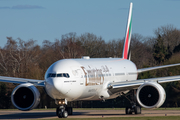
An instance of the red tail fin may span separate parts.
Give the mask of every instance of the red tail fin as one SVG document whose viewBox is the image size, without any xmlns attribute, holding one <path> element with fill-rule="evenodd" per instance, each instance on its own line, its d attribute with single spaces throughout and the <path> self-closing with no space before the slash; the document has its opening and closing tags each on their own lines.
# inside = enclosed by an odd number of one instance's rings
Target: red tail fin
<svg viewBox="0 0 180 120">
<path fill-rule="evenodd" d="M 122 58 L 124 59 L 128 59 L 129 57 L 129 50 L 131 38 L 132 24 L 132 9 L 133 3 L 130 3 L 129 15 L 128 20 L 126 33 L 125 42 L 124 40 L 123 54 Z"/>
</svg>

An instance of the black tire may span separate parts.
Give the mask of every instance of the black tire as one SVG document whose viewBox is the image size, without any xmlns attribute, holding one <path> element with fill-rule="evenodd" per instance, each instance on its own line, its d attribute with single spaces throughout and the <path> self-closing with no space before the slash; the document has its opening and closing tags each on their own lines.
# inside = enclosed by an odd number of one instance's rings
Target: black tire
<svg viewBox="0 0 180 120">
<path fill-rule="evenodd" d="M 63 118 L 67 118 L 68 116 L 68 112 L 67 111 L 63 111 L 62 116 L 63 114 Z"/>
<path fill-rule="evenodd" d="M 134 109 L 135 114 L 141 114 L 141 107 L 140 106 L 136 106 Z"/>
<path fill-rule="evenodd" d="M 126 107 L 126 112 L 125 110 L 126 114 L 132 114 L 132 111 L 130 107 Z"/>
<path fill-rule="evenodd" d="M 60 109 L 58 112 L 58 117 L 61 118 L 63 117 L 63 113 Z"/>
</svg>

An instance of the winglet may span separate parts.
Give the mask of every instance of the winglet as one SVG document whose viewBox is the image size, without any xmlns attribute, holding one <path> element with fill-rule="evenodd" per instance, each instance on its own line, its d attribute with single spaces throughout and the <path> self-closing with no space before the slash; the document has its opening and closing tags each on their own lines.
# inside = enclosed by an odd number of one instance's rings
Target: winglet
<svg viewBox="0 0 180 120">
<path fill-rule="evenodd" d="M 126 36 L 124 41 L 123 54 L 122 58 L 125 59 L 129 59 L 129 50 L 131 38 L 132 24 L 132 11 L 133 3 L 130 3 L 129 15 L 127 25 Z"/>
</svg>

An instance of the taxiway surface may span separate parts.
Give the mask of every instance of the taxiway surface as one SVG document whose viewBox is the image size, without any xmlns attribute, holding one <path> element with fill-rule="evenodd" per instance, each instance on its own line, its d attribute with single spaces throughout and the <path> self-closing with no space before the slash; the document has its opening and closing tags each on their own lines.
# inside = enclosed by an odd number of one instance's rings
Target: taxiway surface
<svg viewBox="0 0 180 120">
<path fill-rule="evenodd" d="M 180 116 L 180 110 L 142 110 L 142 114 L 136 115 L 126 115 L 124 110 L 78 110 L 78 109 L 73 111 L 73 115 L 67 117 L 70 118 L 92 118 L 109 117 L 129 117 L 146 116 Z M 19 119 L 46 119 L 57 118 L 56 114 L 55 113 L 55 109 L 51 110 L 36 110 L 28 111 L 10 110 L 0 110 L 0 119 L 14 119 L 12 120 Z"/>
</svg>

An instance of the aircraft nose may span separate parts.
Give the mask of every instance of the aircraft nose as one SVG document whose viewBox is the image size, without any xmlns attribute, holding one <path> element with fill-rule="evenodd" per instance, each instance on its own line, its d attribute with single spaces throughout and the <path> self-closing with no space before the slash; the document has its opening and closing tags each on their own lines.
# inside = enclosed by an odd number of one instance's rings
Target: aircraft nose
<svg viewBox="0 0 180 120">
<path fill-rule="evenodd" d="M 68 93 L 68 89 L 64 86 L 64 80 L 59 78 L 48 78 L 48 80 L 46 80 L 47 84 L 48 87 L 49 85 L 49 88 L 53 90 L 55 93 L 55 90 L 57 94 L 57 92 L 62 95 L 66 95 Z"/>
<path fill-rule="evenodd" d="M 61 91 L 61 90 L 63 87 L 63 82 L 60 80 L 56 78 L 53 78 L 52 81 L 54 87 L 59 91 Z"/>
<path fill-rule="evenodd" d="M 55 99 L 61 99 L 59 98 L 64 97 L 63 86 L 63 82 L 62 81 L 57 79 L 58 78 L 47 78 L 46 81 L 45 85 L 45 89 L 48 95 Z"/>
<path fill-rule="evenodd" d="M 60 92 L 60 89 L 62 89 L 63 85 L 61 81 L 56 78 L 49 78 L 47 79 L 46 80 L 46 84 L 47 90 L 49 88 L 50 89 L 54 89 Z"/>
<path fill-rule="evenodd" d="M 54 78 L 52 79 L 52 83 L 54 87 L 54 88 L 62 94 L 64 95 L 67 94 L 67 89 L 64 85 L 64 80 L 62 79 Z"/>
</svg>

